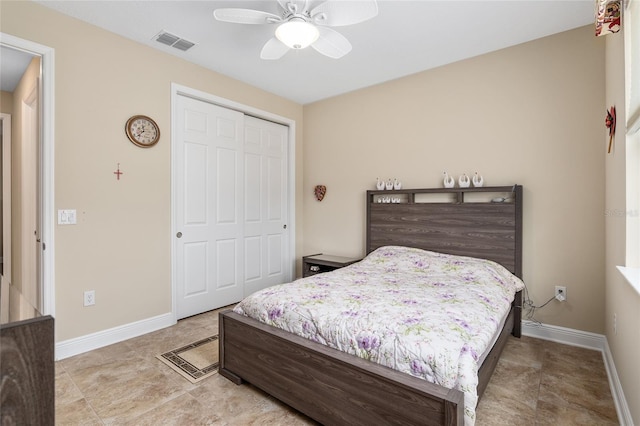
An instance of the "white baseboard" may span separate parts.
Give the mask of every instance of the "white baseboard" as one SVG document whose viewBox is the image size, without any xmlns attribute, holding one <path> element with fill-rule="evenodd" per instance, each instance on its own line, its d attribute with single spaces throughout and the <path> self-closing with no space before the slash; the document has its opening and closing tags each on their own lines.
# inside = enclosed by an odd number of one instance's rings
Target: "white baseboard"
<svg viewBox="0 0 640 426">
<path fill-rule="evenodd" d="M 167 327 L 176 324 L 175 316 L 171 313 L 164 314 L 120 326 L 87 335 L 56 343 L 55 350 L 55 359 L 60 360 L 129 339 Z"/>
<path fill-rule="evenodd" d="M 605 346 L 606 338 L 604 335 L 583 331 L 562 327 L 522 320 L 522 335 L 574 346 L 603 351 Z"/>
<path fill-rule="evenodd" d="M 603 352 L 604 361 L 608 376 L 612 395 L 615 403 L 619 421 L 621 426 L 632 426 L 634 425 L 630 410 L 629 410 L 619 378 L 607 340 L 605 339 L 605 348 Z"/>
<path fill-rule="evenodd" d="M 545 324 L 541 324 L 530 321 L 522 321 L 522 335 L 574 346 L 597 350 L 602 352 L 604 364 L 606 369 L 609 380 L 610 388 L 616 409 L 619 421 L 621 426 L 633 426 L 633 420 L 615 367 L 606 336 L 599 334 Z"/>
</svg>

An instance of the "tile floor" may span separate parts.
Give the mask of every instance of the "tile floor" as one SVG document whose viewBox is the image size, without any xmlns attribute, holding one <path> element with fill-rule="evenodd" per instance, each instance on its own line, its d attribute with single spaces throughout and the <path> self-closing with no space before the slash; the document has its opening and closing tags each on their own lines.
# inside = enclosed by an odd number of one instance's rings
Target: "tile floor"
<svg viewBox="0 0 640 426">
<path fill-rule="evenodd" d="M 177 325 L 116 344 L 56 362 L 56 425 L 314 425 L 311 420 L 249 385 L 236 386 L 218 374 L 194 385 L 155 358 L 157 354 L 217 333 L 218 319 L 215 311 L 179 321 Z M 477 410 L 477 425 L 617 425 L 617 418 L 601 353 L 531 338 L 510 339 Z"/>
</svg>

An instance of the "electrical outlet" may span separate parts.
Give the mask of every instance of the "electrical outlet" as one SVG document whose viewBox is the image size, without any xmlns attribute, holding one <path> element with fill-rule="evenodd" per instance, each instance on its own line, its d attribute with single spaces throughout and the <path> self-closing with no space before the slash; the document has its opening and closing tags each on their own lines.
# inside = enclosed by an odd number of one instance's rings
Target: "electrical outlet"
<svg viewBox="0 0 640 426">
<path fill-rule="evenodd" d="M 555 286 L 555 297 L 558 301 L 563 302 L 567 300 L 567 294 L 566 287 L 564 286 Z"/>
<path fill-rule="evenodd" d="M 90 306 L 95 305 L 95 293 L 94 289 L 89 291 L 85 291 L 84 294 L 84 306 Z"/>
</svg>

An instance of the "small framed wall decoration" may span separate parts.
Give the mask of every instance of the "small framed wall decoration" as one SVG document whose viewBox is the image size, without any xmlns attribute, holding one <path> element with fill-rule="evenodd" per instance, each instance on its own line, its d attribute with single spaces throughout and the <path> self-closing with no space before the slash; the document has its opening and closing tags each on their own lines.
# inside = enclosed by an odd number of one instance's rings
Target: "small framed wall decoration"
<svg viewBox="0 0 640 426">
<path fill-rule="evenodd" d="M 622 0 L 596 0 L 596 36 L 600 36 L 619 32 L 621 26 L 622 4 Z"/>
<path fill-rule="evenodd" d="M 616 110 L 615 106 L 611 106 L 610 110 L 607 110 L 605 120 L 605 124 L 609 131 L 609 136 L 608 153 L 611 153 L 613 142 L 615 137 L 616 123 Z"/>
<path fill-rule="evenodd" d="M 142 115 L 135 115 L 128 119 L 125 125 L 125 131 L 130 141 L 140 147 L 147 148 L 155 145 L 159 141 L 160 135 L 160 131 L 156 122 L 149 117 Z"/>
<path fill-rule="evenodd" d="M 317 201 L 322 201 L 324 198 L 326 194 L 327 189 L 325 185 L 316 185 L 314 189 L 314 194 Z"/>
</svg>

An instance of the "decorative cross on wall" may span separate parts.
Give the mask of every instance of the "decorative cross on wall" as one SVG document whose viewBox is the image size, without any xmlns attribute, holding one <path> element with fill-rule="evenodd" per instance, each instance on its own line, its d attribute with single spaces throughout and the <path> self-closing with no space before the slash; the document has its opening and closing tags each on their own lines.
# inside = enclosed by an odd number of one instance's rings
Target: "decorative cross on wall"
<svg viewBox="0 0 640 426">
<path fill-rule="evenodd" d="M 120 178 L 120 175 L 124 174 L 122 173 L 124 172 L 120 171 L 120 163 L 117 163 L 117 170 L 112 173 L 116 175 L 117 175 L 117 180 L 121 179 Z"/>
</svg>

